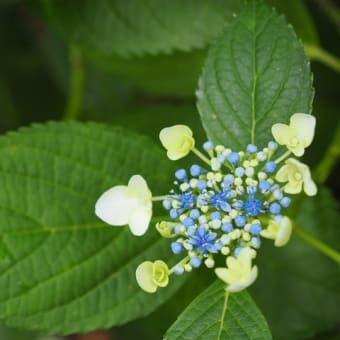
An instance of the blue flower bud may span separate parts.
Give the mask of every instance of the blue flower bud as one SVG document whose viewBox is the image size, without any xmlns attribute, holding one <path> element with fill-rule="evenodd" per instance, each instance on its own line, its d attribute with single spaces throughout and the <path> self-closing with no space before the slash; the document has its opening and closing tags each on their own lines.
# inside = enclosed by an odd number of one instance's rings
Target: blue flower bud
<svg viewBox="0 0 340 340">
<path fill-rule="evenodd" d="M 270 141 L 268 144 L 268 148 L 271 150 L 276 150 L 278 146 L 278 144 L 273 141 Z"/>
<path fill-rule="evenodd" d="M 290 205 L 291 201 L 292 200 L 288 197 L 283 197 L 280 202 L 281 206 L 285 208 L 286 208 Z"/>
<path fill-rule="evenodd" d="M 200 190 L 202 190 L 206 188 L 207 186 L 207 182 L 204 180 L 198 180 L 197 184 L 197 188 Z"/>
<path fill-rule="evenodd" d="M 186 170 L 184 169 L 178 169 L 175 173 L 175 177 L 179 180 L 183 181 L 184 180 L 187 178 Z"/>
<path fill-rule="evenodd" d="M 257 146 L 253 144 L 248 144 L 246 150 L 249 154 L 252 154 L 257 152 Z"/>
<path fill-rule="evenodd" d="M 252 235 L 259 235 L 262 229 L 262 228 L 261 224 L 257 223 L 255 223 L 251 225 L 250 230 L 249 230 Z"/>
<path fill-rule="evenodd" d="M 176 265 L 173 270 L 174 274 L 179 275 L 183 274 L 184 272 L 184 268 L 181 266 L 180 265 Z"/>
<path fill-rule="evenodd" d="M 279 214 L 281 210 L 281 208 L 280 204 L 279 204 L 275 202 L 273 203 L 271 203 L 269 207 L 270 214 L 271 213 L 275 215 Z"/>
<path fill-rule="evenodd" d="M 175 219 L 179 217 L 179 213 L 178 213 L 177 209 L 171 209 L 169 214 L 172 219 Z"/>
<path fill-rule="evenodd" d="M 212 148 L 213 150 L 214 144 L 210 141 L 206 141 L 203 145 L 203 149 L 207 151 L 211 150 Z"/>
<path fill-rule="evenodd" d="M 230 163 L 234 165 L 238 164 L 240 158 L 238 153 L 236 152 L 231 152 L 228 156 L 228 158 L 227 158 Z"/>
<path fill-rule="evenodd" d="M 211 220 L 219 220 L 221 219 L 221 215 L 220 212 L 216 211 L 214 212 L 212 212 L 210 216 L 211 218 Z"/>
<path fill-rule="evenodd" d="M 251 244 L 253 248 L 257 249 L 260 248 L 261 244 L 261 239 L 258 237 L 253 237 L 251 240 Z"/>
<path fill-rule="evenodd" d="M 200 215 L 200 211 L 197 209 L 193 209 L 192 211 L 191 209 L 190 216 L 192 219 L 198 219 Z"/>
<path fill-rule="evenodd" d="M 261 191 L 261 192 L 265 193 L 263 192 L 268 192 L 270 190 L 271 186 L 270 182 L 266 180 L 261 180 L 259 184 L 259 187 Z"/>
<path fill-rule="evenodd" d="M 164 208 L 167 210 L 169 210 L 171 207 L 171 201 L 168 199 L 164 199 L 162 203 Z"/>
<path fill-rule="evenodd" d="M 272 161 L 271 161 L 267 163 L 266 163 L 265 167 L 265 171 L 268 173 L 273 173 L 275 171 L 276 167 L 276 163 Z"/>
<path fill-rule="evenodd" d="M 243 176 L 245 172 L 244 168 L 240 167 L 239 167 L 235 169 L 235 174 L 237 177 L 241 177 Z"/>
<path fill-rule="evenodd" d="M 193 164 L 190 169 L 190 172 L 191 176 L 196 177 L 200 175 L 201 173 L 201 167 L 199 165 Z"/>
<path fill-rule="evenodd" d="M 274 190 L 273 193 L 274 198 L 278 200 L 282 199 L 283 195 L 282 191 L 281 190 L 277 188 L 277 189 Z"/>
<path fill-rule="evenodd" d="M 193 219 L 189 217 L 187 217 L 182 221 L 184 222 L 182 222 L 185 227 L 188 227 L 194 225 L 195 223 Z"/>
<path fill-rule="evenodd" d="M 243 227 L 246 223 L 246 217 L 244 215 L 240 215 L 235 218 L 235 223 L 237 227 Z"/>
<path fill-rule="evenodd" d="M 181 243 L 177 242 L 172 242 L 171 245 L 171 249 L 174 254 L 178 254 L 182 251 L 183 247 Z"/>
<path fill-rule="evenodd" d="M 194 256 L 196 257 L 192 257 L 190 261 L 190 264 L 193 266 L 191 267 L 198 268 L 201 264 L 202 260 L 198 257 Z"/>
<path fill-rule="evenodd" d="M 233 226 L 232 223 L 228 222 L 224 223 L 223 223 L 221 227 L 221 230 L 226 233 L 231 232 L 233 230 Z"/>
</svg>

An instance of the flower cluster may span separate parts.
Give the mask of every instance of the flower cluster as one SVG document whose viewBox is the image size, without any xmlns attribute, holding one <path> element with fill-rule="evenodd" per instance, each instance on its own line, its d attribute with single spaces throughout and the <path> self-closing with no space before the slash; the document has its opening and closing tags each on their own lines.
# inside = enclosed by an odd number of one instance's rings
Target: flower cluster
<svg viewBox="0 0 340 340">
<path fill-rule="evenodd" d="M 295 156 L 302 156 L 306 147 L 310 145 L 314 136 L 315 118 L 307 114 L 297 113 L 292 116 L 289 124 L 275 124 L 271 130 L 275 141 L 270 141 L 262 150 L 253 144 L 247 145 L 244 151 L 236 152 L 222 145 L 215 145 L 210 141 L 203 143 L 204 154 L 195 148 L 195 142 L 191 130 L 185 125 L 176 125 L 162 130 L 160 134 L 161 143 L 166 148 L 168 157 L 173 161 L 186 156 L 191 151 L 197 155 L 204 165 L 194 164 L 188 169 L 178 169 L 175 173 L 174 188 L 166 196 L 153 197 L 144 179 L 138 175 L 133 176 L 127 186 L 116 186 L 104 193 L 96 203 L 96 214 L 106 222 L 112 225 L 129 224 L 131 231 L 136 235 L 142 235 L 146 231 L 152 215 L 152 201 L 160 200 L 168 212 L 169 218 L 156 224 L 156 228 L 162 237 L 172 239 L 170 246 L 174 254 L 183 256 L 177 264 L 170 268 L 162 261 L 144 262 L 137 268 L 136 279 L 141 288 L 147 292 L 152 293 L 159 287 L 165 287 L 168 283 L 170 274 L 181 275 L 203 265 L 209 268 L 215 268 L 216 275 L 226 283 L 226 291 L 237 292 L 249 286 L 257 277 L 258 269 L 253 263 L 263 238 L 272 239 L 276 247 L 284 246 L 289 240 L 292 230 L 292 223 L 284 213 L 291 202 L 290 195 L 299 193 L 303 190 L 309 196 L 315 195 L 317 191 L 308 167 L 294 158 L 289 158 L 292 152 Z M 215 260 L 218 255 L 225 257 L 225 267 L 215 267 Z M 276 158 L 280 145 L 286 146 L 288 150 Z"/>
</svg>

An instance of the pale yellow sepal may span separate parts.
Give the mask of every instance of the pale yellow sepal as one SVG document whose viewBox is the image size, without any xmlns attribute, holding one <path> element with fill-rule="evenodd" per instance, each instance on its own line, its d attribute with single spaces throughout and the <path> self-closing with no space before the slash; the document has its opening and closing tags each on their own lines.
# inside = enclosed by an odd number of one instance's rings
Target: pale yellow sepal
<svg viewBox="0 0 340 340">
<path fill-rule="evenodd" d="M 237 292 L 242 290 L 246 288 L 252 284 L 256 280 L 258 273 L 257 266 L 252 266 L 253 251 L 248 247 L 242 249 L 237 257 L 229 256 L 226 262 L 228 268 L 216 268 L 215 272 L 218 277 L 227 284 L 226 290 L 229 292 Z"/>
<path fill-rule="evenodd" d="M 97 216 L 105 222 L 114 226 L 120 226 L 128 224 L 132 233 L 137 236 L 143 235 L 146 231 L 149 225 L 152 215 L 152 195 L 143 177 L 139 175 L 135 175 L 131 177 L 127 186 L 115 186 L 103 193 L 97 201 L 95 207 L 95 212 Z"/>
<path fill-rule="evenodd" d="M 162 129 L 159 135 L 160 140 L 162 144 L 167 151 L 167 155 L 169 159 L 173 160 L 177 160 L 184 157 L 194 148 L 195 144 L 195 139 L 194 141 L 192 130 L 188 126 L 184 125 L 174 125 L 174 126 Z"/>
<path fill-rule="evenodd" d="M 273 136 L 277 143 L 281 145 L 285 145 L 294 155 L 299 157 L 303 155 L 305 148 L 309 146 L 314 138 L 314 134 L 316 121 L 315 117 L 308 114 L 301 113 L 297 113 L 291 116 L 289 125 L 279 123 L 272 126 L 272 132 Z"/>
<path fill-rule="evenodd" d="M 292 230 L 292 225 L 291 221 L 288 217 L 284 216 L 283 216 L 279 222 L 274 220 L 271 220 L 268 225 L 267 228 L 261 231 L 261 235 L 265 238 L 271 239 L 274 240 L 274 245 L 277 247 L 281 247 L 287 244 L 291 236 Z"/>
<path fill-rule="evenodd" d="M 309 196 L 314 196 L 317 192 L 317 188 L 313 180 L 312 180 L 310 171 L 308 166 L 304 164 L 293 158 L 290 158 L 285 161 L 285 165 L 282 166 L 278 171 L 276 175 L 276 180 L 282 183 L 287 182 L 283 189 L 287 193 L 291 194 L 295 194 L 300 193 L 303 189 L 305 193 Z"/>
<path fill-rule="evenodd" d="M 145 291 L 149 293 L 155 293 L 158 287 L 164 287 L 168 285 L 169 279 L 169 270 L 167 264 L 162 261 L 158 260 L 154 262 L 148 261 L 143 262 L 139 265 L 136 270 L 136 279 L 139 286 Z"/>
<path fill-rule="evenodd" d="M 156 226 L 157 231 L 158 231 L 162 237 L 166 238 L 170 238 L 174 236 L 174 234 L 172 232 L 172 228 L 169 222 L 163 221 L 156 224 Z"/>
</svg>

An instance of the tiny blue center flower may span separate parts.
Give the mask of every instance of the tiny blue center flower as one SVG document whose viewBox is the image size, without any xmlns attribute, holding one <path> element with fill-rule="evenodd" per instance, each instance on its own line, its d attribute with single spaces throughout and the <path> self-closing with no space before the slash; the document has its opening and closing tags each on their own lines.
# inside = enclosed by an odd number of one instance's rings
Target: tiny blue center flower
<svg viewBox="0 0 340 340">
<path fill-rule="evenodd" d="M 180 200 L 182 204 L 182 208 L 187 209 L 192 208 L 195 202 L 195 196 L 190 193 L 182 193 L 180 197 Z"/>
<path fill-rule="evenodd" d="M 262 208 L 262 204 L 261 200 L 254 198 L 250 198 L 245 202 L 244 206 L 245 212 L 246 210 L 247 215 L 252 216 L 256 216 L 261 212 Z"/>
<path fill-rule="evenodd" d="M 217 253 L 217 250 L 214 244 L 215 243 L 215 239 L 217 235 L 216 233 L 206 231 L 205 226 L 204 228 L 203 226 L 198 228 L 196 233 L 194 236 L 190 236 L 189 240 L 192 245 L 202 254 L 206 254 L 207 252 L 216 253 Z"/>
</svg>

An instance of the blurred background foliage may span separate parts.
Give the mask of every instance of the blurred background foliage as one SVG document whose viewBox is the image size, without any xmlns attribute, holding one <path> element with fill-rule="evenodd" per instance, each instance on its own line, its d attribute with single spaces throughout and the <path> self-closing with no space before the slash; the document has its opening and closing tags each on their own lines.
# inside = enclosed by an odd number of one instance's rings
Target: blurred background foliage
<svg viewBox="0 0 340 340">
<path fill-rule="evenodd" d="M 0 0 L 0 134 L 32 123 L 53 120 L 76 119 L 82 121 L 101 121 L 109 124 L 120 125 L 149 136 L 157 141 L 160 128 L 173 124 L 183 123 L 191 126 L 199 143 L 204 140 L 204 133 L 195 106 L 195 92 L 208 47 L 223 27 L 223 21 L 237 11 L 240 2 L 234 0 L 228 10 L 223 11 L 226 1 L 209 1 L 212 5 L 203 8 L 196 34 L 201 37 L 191 45 L 177 42 L 175 34 L 172 41 L 175 47 L 168 50 L 161 40 L 158 45 L 149 47 L 147 39 L 135 40 L 141 42 L 140 53 L 135 50 L 134 36 L 131 32 L 125 50 L 119 50 L 121 37 L 110 30 L 87 40 L 87 31 L 100 32 L 94 19 L 91 27 L 82 27 L 82 20 L 72 21 L 78 6 L 82 6 L 82 1 L 71 1 L 63 13 L 64 1 L 38 1 Z M 319 0 L 267 0 L 285 15 L 303 41 L 307 53 L 311 58 L 315 89 L 314 112 L 318 120 L 316 139 L 306 154 L 306 161 L 314 167 L 330 147 L 333 151 L 329 161 L 333 169 L 326 183 L 336 196 L 340 198 L 340 165 L 336 162 L 340 153 L 340 133 L 335 137 L 333 126 L 339 126 L 340 74 L 340 10 L 333 1 Z M 183 308 L 212 280 L 208 273 L 200 281 L 194 276 L 178 294 L 181 298 L 175 298 L 165 304 L 162 308 L 145 319 L 111 330 L 112 339 L 159 339 Z M 37 334 L 13 330 L 2 327 L 0 331 L 0 339 L 17 340 L 50 339 Z M 190 32 L 191 27 L 181 22 L 172 24 L 170 19 L 164 29 L 177 29 L 176 34 L 183 34 L 190 41 L 183 32 Z M 339 329 L 335 328 L 326 333 L 314 335 L 311 339 L 340 339 Z M 90 8 L 103 1 L 85 1 Z M 53 13 L 68 14 L 60 21 Z M 112 38 L 115 42 L 112 48 L 106 49 Z"/>
</svg>

